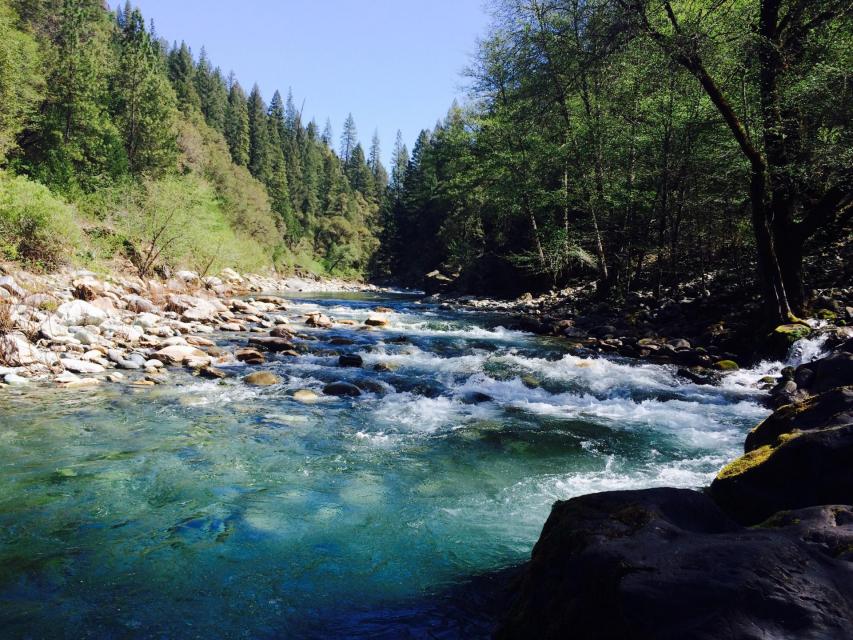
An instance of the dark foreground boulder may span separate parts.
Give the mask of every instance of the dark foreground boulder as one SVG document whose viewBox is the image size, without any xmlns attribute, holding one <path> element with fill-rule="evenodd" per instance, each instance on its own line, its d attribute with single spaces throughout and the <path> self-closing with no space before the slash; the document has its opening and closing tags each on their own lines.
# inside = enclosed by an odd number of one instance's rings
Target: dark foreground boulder
<svg viewBox="0 0 853 640">
<path fill-rule="evenodd" d="M 514 601 L 495 634 L 499 639 L 672 640 L 822 639 L 850 637 L 850 621 L 853 617 L 853 514 L 850 507 L 820 507 L 779 515 L 763 526 L 746 529 L 733 522 L 704 494 L 688 490 L 656 489 L 594 494 L 556 503 L 533 551 L 532 558 L 516 584 Z"/>
</svg>

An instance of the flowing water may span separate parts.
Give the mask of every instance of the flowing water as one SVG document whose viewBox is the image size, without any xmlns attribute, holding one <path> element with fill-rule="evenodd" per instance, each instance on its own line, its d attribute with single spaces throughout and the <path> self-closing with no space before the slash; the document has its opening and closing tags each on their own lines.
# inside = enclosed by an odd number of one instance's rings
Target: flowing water
<svg viewBox="0 0 853 640">
<path fill-rule="evenodd" d="M 445 595 L 472 578 L 526 561 L 553 501 L 593 491 L 658 486 L 699 487 L 741 450 L 745 432 L 767 414 L 752 384 L 764 371 L 739 372 L 720 387 L 695 386 L 677 378 L 671 368 L 613 359 L 585 359 L 568 355 L 560 342 L 502 328 L 505 318 L 442 309 L 405 297 L 337 296 L 293 299 L 291 315 L 317 310 L 362 322 L 377 303 L 395 308 L 389 328 L 313 330 L 312 354 L 268 364 L 285 380 L 281 385 L 257 390 L 240 383 L 241 368 L 226 382 L 202 381 L 182 372 L 173 373 L 173 384 L 143 390 L 110 385 L 74 392 L 42 388 L 10 388 L 0 391 L 0 637 L 151 638 L 477 637 L 488 633 L 489 616 L 451 606 Z M 292 391 L 342 379 L 368 383 L 374 391 L 353 399 L 326 398 L 310 406 L 292 400 Z M 330 349 L 364 356 L 365 369 L 340 369 Z M 353 346 L 330 346 L 333 337 L 350 338 Z M 381 362 L 391 371 L 372 371 Z"/>
</svg>

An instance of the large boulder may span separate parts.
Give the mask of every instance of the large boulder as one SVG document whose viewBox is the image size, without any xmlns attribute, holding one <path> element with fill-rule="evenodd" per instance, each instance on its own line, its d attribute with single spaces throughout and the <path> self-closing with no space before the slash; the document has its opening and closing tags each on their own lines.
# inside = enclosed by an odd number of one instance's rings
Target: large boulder
<svg viewBox="0 0 853 640">
<path fill-rule="evenodd" d="M 776 446 L 780 438 L 797 432 L 844 425 L 853 423 L 853 385 L 834 389 L 821 395 L 812 397 L 798 403 L 783 406 L 762 422 L 747 435 L 744 450 L 748 453 L 767 445 Z"/>
<path fill-rule="evenodd" d="M 826 428 L 785 433 L 778 437 L 775 444 L 764 445 L 750 451 L 721 470 L 711 485 L 711 495 L 730 514 L 744 524 L 753 524 L 762 521 L 778 511 L 827 504 L 853 504 L 853 421 Z"/>
<path fill-rule="evenodd" d="M 853 512 L 849 506 L 821 507 L 780 515 L 764 526 L 748 529 L 735 524 L 703 493 L 674 489 L 598 493 L 556 503 L 520 579 L 515 584 L 515 597 L 494 637 L 501 639 L 522 639 L 653 640 L 752 640 L 760 638 L 820 639 L 849 637 L 849 622 L 853 613 L 853 583 L 850 560 L 853 537 Z"/>
<path fill-rule="evenodd" d="M 62 304 L 57 309 L 54 316 L 63 324 L 67 326 L 79 326 L 92 325 L 97 326 L 103 323 L 108 317 L 108 312 L 90 303 L 83 300 L 74 300 Z"/>
</svg>

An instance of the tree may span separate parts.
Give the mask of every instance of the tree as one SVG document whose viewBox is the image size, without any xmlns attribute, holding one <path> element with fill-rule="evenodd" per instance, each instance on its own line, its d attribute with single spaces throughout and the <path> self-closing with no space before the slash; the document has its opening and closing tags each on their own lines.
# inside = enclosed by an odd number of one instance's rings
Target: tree
<svg viewBox="0 0 853 640">
<path fill-rule="evenodd" d="M 323 132 L 321 137 L 321 141 L 327 146 L 331 147 L 334 135 L 332 127 L 331 120 L 327 118 Z"/>
<path fill-rule="evenodd" d="M 173 47 L 168 56 L 167 61 L 170 81 L 177 97 L 179 107 L 186 113 L 194 110 L 201 109 L 201 103 L 196 85 L 196 70 L 191 51 L 185 43 L 181 42 L 180 47 Z"/>
<path fill-rule="evenodd" d="M 249 119 L 246 95 L 238 82 L 232 76 L 224 122 L 224 134 L 234 163 L 240 166 L 247 166 L 249 161 L 250 134 L 249 127 Z"/>
<path fill-rule="evenodd" d="M 158 55 L 145 28 L 142 16 L 138 9 L 133 9 L 129 16 L 124 16 L 124 26 L 119 36 L 119 64 L 114 84 L 116 88 L 115 117 L 122 134 L 131 172 L 135 174 L 160 171 L 173 163 L 177 153 L 175 126 L 175 95 L 158 61 Z"/>
<path fill-rule="evenodd" d="M 249 160 L 248 167 L 253 176 L 264 182 L 268 179 L 269 165 L 269 154 L 270 138 L 267 125 L 268 116 L 267 109 L 257 84 L 255 84 L 249 96 L 248 103 L 249 147 Z"/>
<path fill-rule="evenodd" d="M 202 48 L 194 76 L 195 86 L 198 95 L 201 110 L 208 125 L 220 132 L 224 132 L 225 118 L 228 102 L 228 92 L 220 68 L 212 68 L 204 48 Z"/>
<path fill-rule="evenodd" d="M 829 163 L 816 154 L 826 136 L 849 145 L 849 127 L 841 126 L 834 109 L 826 109 L 827 84 L 841 88 L 846 81 L 832 69 L 814 69 L 815 57 L 823 58 L 837 46 L 850 48 L 851 3 L 830 0 L 782 2 L 778 0 L 760 0 L 751 16 L 748 9 L 743 24 L 756 24 L 756 32 L 742 31 L 739 35 L 744 41 L 755 38 L 755 46 L 745 47 L 756 74 L 756 91 L 750 95 L 751 103 L 739 107 L 712 66 L 715 57 L 724 54 L 732 35 L 717 37 L 715 15 L 698 13 L 666 1 L 658 7 L 650 7 L 644 2 L 620 0 L 620 6 L 637 20 L 637 26 L 698 81 L 732 135 L 750 168 L 749 194 L 759 271 L 768 317 L 778 322 L 790 322 L 805 309 L 802 263 L 806 242 L 819 231 L 831 227 L 853 207 L 853 170 L 834 151 L 835 144 L 821 150 L 830 157 Z M 757 112 L 759 132 L 749 130 L 748 113 Z"/>
<path fill-rule="evenodd" d="M 356 125 L 351 112 L 345 122 L 341 140 L 340 157 L 345 166 L 349 163 L 352 154 L 358 142 Z"/>
</svg>

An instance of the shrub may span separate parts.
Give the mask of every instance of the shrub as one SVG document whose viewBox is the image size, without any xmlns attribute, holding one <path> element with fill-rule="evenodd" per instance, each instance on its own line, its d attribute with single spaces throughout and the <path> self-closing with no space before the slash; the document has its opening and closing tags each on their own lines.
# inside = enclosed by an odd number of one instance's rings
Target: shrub
<svg viewBox="0 0 853 640">
<path fill-rule="evenodd" d="M 0 250 L 5 258 L 19 261 L 31 268 L 41 270 L 51 270 L 69 261 L 70 256 L 80 248 L 81 234 L 75 222 L 73 208 L 53 195 L 47 187 L 20 176 L 13 176 L 0 171 Z"/>
</svg>

